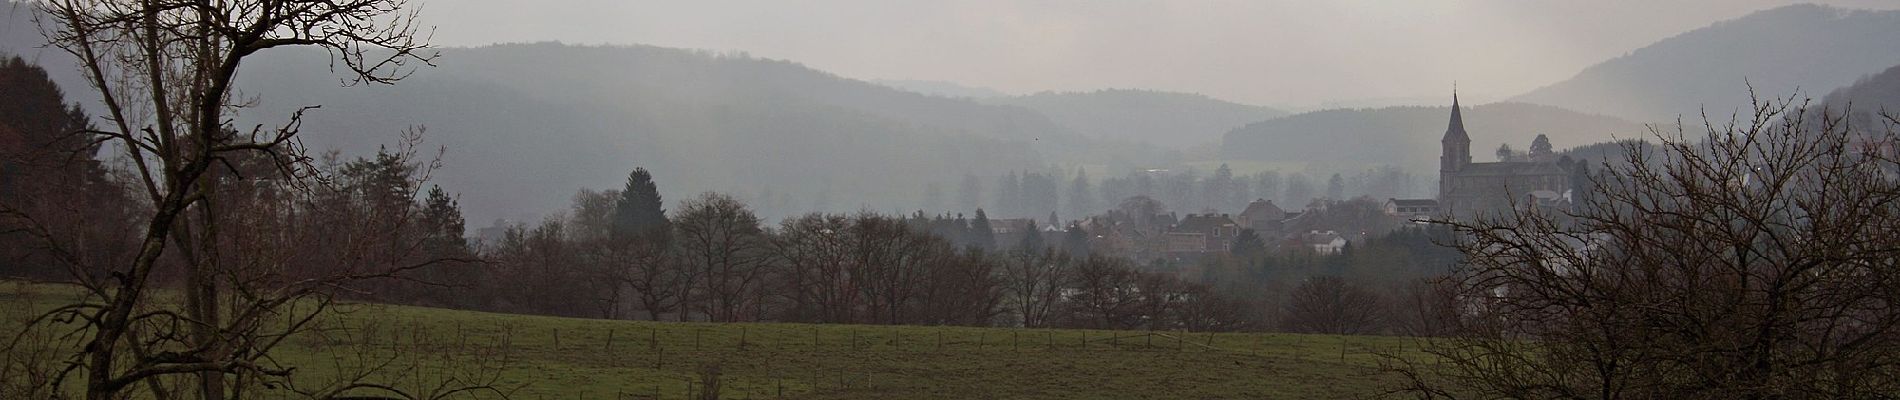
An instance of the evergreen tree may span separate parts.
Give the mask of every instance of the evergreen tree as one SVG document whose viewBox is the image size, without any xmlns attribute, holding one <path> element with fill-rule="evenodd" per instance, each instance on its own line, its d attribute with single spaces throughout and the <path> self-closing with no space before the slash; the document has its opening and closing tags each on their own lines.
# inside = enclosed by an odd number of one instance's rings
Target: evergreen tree
<svg viewBox="0 0 1900 400">
<path fill-rule="evenodd" d="M 1064 251 L 1076 258 L 1085 258 L 1089 256 L 1091 251 L 1088 240 L 1089 234 L 1077 224 L 1072 224 L 1066 229 L 1062 246 Z"/>
<path fill-rule="evenodd" d="M 1345 189 L 1345 182 L 1342 176 L 1336 173 L 1331 176 L 1328 181 L 1327 193 L 1326 194 L 1327 198 L 1333 200 L 1343 200 L 1345 197 L 1344 193 Z"/>
<path fill-rule="evenodd" d="M 1495 152 L 1499 162 L 1506 162 L 1513 161 L 1515 151 L 1508 144 L 1501 144 L 1499 148 Z"/>
<path fill-rule="evenodd" d="M 985 250 L 992 250 L 996 248 L 994 233 L 991 223 L 983 209 L 979 208 L 975 210 L 973 219 L 970 224 L 970 233 L 969 237 L 972 245 Z"/>
<path fill-rule="evenodd" d="M 1307 204 L 1313 199 L 1315 192 L 1314 186 L 1310 178 L 1303 174 L 1295 173 L 1287 177 L 1285 196 L 1285 204 L 1296 207 Z"/>
<path fill-rule="evenodd" d="M 1539 134 L 1534 139 L 1529 149 L 1529 157 L 1533 160 L 1543 160 L 1553 154 L 1552 146 L 1547 135 Z"/>
<path fill-rule="evenodd" d="M 1032 172 L 1028 172 L 1023 175 L 1021 183 L 1021 202 L 1019 213 L 1025 215 L 1033 215 L 1030 213 L 1053 212 L 1059 207 L 1060 186 L 1057 179 L 1050 175 Z M 1057 221 L 1047 220 L 1052 224 Z"/>
<path fill-rule="evenodd" d="M 964 212 L 981 208 L 982 195 L 981 190 L 980 181 L 975 175 L 965 174 L 958 188 L 958 196 L 957 211 Z"/>
<path fill-rule="evenodd" d="M 1024 236 L 1017 246 L 1019 250 L 1027 252 L 1037 252 L 1044 249 L 1048 246 L 1042 237 L 1036 221 L 1032 219 L 1027 222 L 1027 224 Z"/>
<path fill-rule="evenodd" d="M 1094 194 L 1085 171 L 1081 168 L 1077 168 L 1077 172 L 1069 188 L 1067 199 L 1067 210 L 1072 219 L 1081 219 L 1097 212 L 1094 200 Z"/>
<path fill-rule="evenodd" d="M 615 206 L 613 217 L 615 233 L 622 235 L 635 235 L 663 231 L 668 222 L 663 207 L 662 199 L 649 172 L 643 168 L 637 168 L 629 174 L 627 181 Z"/>
<path fill-rule="evenodd" d="M 1281 188 L 1282 181 L 1281 176 L 1277 171 L 1262 171 L 1256 175 L 1255 191 L 1260 198 L 1278 200 L 1280 204 L 1290 204 L 1283 198 L 1278 198 L 1282 195 Z"/>
<path fill-rule="evenodd" d="M 458 201 L 444 191 L 439 185 L 432 187 L 425 198 L 422 222 L 426 235 L 435 243 L 449 250 L 466 249 L 465 232 L 465 221 L 459 208 Z"/>
<path fill-rule="evenodd" d="M 999 179 L 996 200 L 993 208 L 1005 218 L 1022 212 L 1021 208 L 1022 202 L 1022 190 L 1021 179 L 1014 170 Z"/>
<path fill-rule="evenodd" d="M 1254 229 L 1243 229 L 1236 237 L 1230 249 L 1230 253 L 1237 257 L 1248 259 L 1252 258 L 1264 252 L 1266 244 Z"/>
<path fill-rule="evenodd" d="M 1222 163 L 1211 176 L 1206 179 L 1203 190 L 1204 196 L 1203 201 L 1211 208 L 1219 210 L 1228 210 L 1236 207 L 1237 186 L 1233 177 L 1232 171 L 1228 164 Z"/>
</svg>

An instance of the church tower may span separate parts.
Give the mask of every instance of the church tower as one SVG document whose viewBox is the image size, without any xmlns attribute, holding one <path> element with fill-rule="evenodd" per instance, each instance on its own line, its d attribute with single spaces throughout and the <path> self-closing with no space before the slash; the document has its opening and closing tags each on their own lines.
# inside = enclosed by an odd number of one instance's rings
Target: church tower
<svg viewBox="0 0 1900 400">
<path fill-rule="evenodd" d="M 1471 163 L 1470 146 L 1470 140 L 1465 129 L 1457 96 L 1454 88 L 1453 103 L 1448 127 L 1441 141 L 1442 149 L 1441 160 L 1440 191 L 1439 195 L 1441 203 L 1449 200 L 1453 181 L 1458 172 Z"/>
</svg>

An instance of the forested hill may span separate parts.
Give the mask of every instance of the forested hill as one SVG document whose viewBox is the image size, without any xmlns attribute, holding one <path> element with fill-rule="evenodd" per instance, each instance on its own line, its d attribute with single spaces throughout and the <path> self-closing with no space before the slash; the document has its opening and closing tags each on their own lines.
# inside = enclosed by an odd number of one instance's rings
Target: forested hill
<svg viewBox="0 0 1900 400">
<path fill-rule="evenodd" d="M 1766 10 L 1672 37 L 1585 69 L 1570 79 L 1515 97 L 1512 101 L 1553 105 L 1584 112 L 1601 113 L 1643 122 L 1669 122 L 1682 115 L 1685 120 L 1699 120 L 1704 108 L 1713 119 L 1725 119 L 1736 110 L 1747 111 L 1749 85 L 1765 97 L 1786 97 L 1799 90 L 1808 96 L 1819 96 L 1831 90 L 1853 83 L 1856 79 L 1900 63 L 1900 11 L 1851 11 L 1806 3 Z"/>
<path fill-rule="evenodd" d="M 1351 166 L 1389 164 L 1417 171 L 1436 171 L 1442 137 L 1450 115 L 1450 107 L 1390 107 L 1374 109 L 1337 109 L 1311 112 L 1250 124 L 1227 133 L 1222 145 L 1222 153 L 1226 158 L 1309 162 L 1322 166 Z M 1536 135 L 1545 134 L 1560 148 L 1607 141 L 1613 138 L 1645 137 L 1648 131 L 1640 124 L 1606 116 L 1585 114 L 1554 107 L 1519 103 L 1497 103 L 1464 108 L 1463 117 L 1473 142 L 1472 153 L 1475 161 L 1489 161 L 1498 145 L 1507 143 L 1519 151 L 1525 150 Z"/>
<path fill-rule="evenodd" d="M 1863 78 L 1852 85 L 1838 89 L 1824 97 L 1823 102 L 1827 105 L 1836 109 L 1847 107 L 1860 111 L 1877 112 L 1884 111 L 1900 113 L 1900 66 L 1894 66 L 1882 72 Z"/>
<path fill-rule="evenodd" d="M 729 192 L 774 216 L 798 210 L 849 211 L 864 208 L 887 211 L 913 209 L 929 182 L 953 186 L 966 173 L 992 177 L 1006 170 L 1042 168 L 1045 156 L 1092 146 L 1032 110 L 916 94 L 840 77 L 792 63 L 745 56 L 643 46 L 596 47 L 541 43 L 444 50 L 438 67 L 423 69 L 397 86 L 339 87 L 321 53 L 272 54 L 244 67 L 240 89 L 264 96 L 252 115 L 278 117 L 301 105 L 323 104 L 308 117 L 309 143 L 318 148 L 338 147 L 358 153 L 372 151 L 409 125 L 427 125 L 430 140 L 449 149 L 437 181 L 460 194 L 474 226 L 486 226 L 488 218 L 561 209 L 577 187 L 614 188 L 635 165 L 652 170 L 668 200 L 710 190 Z"/>
<path fill-rule="evenodd" d="M 1217 142 L 1223 133 L 1246 124 L 1286 115 L 1284 111 L 1265 107 L 1234 103 L 1197 94 L 1139 90 L 1115 89 L 1086 92 L 1046 92 L 1023 96 L 990 98 L 981 100 L 986 103 L 1022 106 L 1042 113 L 1072 131 L 1090 137 L 1148 143 L 1177 149 Z"/>
</svg>

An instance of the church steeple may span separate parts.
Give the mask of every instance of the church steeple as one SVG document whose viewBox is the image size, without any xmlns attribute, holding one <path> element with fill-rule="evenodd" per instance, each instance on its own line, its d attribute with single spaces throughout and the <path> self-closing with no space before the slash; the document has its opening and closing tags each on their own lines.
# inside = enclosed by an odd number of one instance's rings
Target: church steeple
<svg viewBox="0 0 1900 400">
<path fill-rule="evenodd" d="M 1441 201 L 1450 201 L 1449 196 L 1459 171 L 1472 162 L 1470 151 L 1470 140 L 1464 126 L 1455 86 L 1450 118 L 1447 129 L 1441 141 L 1442 149 L 1440 183 L 1441 187 L 1440 194 Z"/>
<path fill-rule="evenodd" d="M 1464 126 L 1460 104 L 1454 87 L 1453 96 L 1453 103 L 1448 127 L 1441 141 L 1442 146 L 1441 171 L 1459 171 L 1462 167 L 1471 163 L 1470 149 L 1470 140 Z"/>
<path fill-rule="evenodd" d="M 1454 141 L 1461 141 L 1467 143 L 1470 141 L 1463 123 L 1461 113 L 1461 107 L 1458 100 L 1456 89 L 1454 87 L 1453 96 L 1453 104 L 1447 130 L 1442 140 L 1448 143 Z"/>
</svg>

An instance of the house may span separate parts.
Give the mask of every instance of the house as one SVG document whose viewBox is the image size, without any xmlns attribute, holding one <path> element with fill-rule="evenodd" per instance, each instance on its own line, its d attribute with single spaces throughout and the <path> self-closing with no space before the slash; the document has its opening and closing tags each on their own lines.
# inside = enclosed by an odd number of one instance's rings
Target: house
<svg viewBox="0 0 1900 400">
<path fill-rule="evenodd" d="M 1334 231 L 1312 231 L 1302 237 L 1305 244 L 1312 247 L 1316 254 L 1338 254 L 1347 246 L 1348 240 L 1343 236 Z"/>
<path fill-rule="evenodd" d="M 1185 232 L 1169 232 L 1162 235 L 1163 246 L 1164 252 L 1171 254 L 1185 254 L 1204 253 L 1210 250 L 1207 236 L 1199 233 Z"/>
<path fill-rule="evenodd" d="M 1202 252 L 1227 251 L 1231 246 L 1232 242 L 1238 235 L 1241 228 L 1228 214 L 1205 213 L 1207 214 L 1188 214 L 1169 231 L 1169 235 L 1184 234 L 1196 234 L 1203 243 L 1200 247 Z M 1168 240 L 1170 244 L 1168 248 L 1171 253 L 1175 247 L 1172 243 L 1178 239 L 1171 235 Z"/>
<path fill-rule="evenodd" d="M 992 219 L 989 223 L 993 234 L 998 236 L 1007 235 L 1017 235 L 1025 233 L 1025 229 L 1032 228 L 1034 223 L 1033 220 L 1022 218 L 1005 218 L 1003 219 Z"/>
<path fill-rule="evenodd" d="M 1385 214 L 1390 216 L 1411 217 L 1417 217 L 1433 215 L 1438 213 L 1439 209 L 1437 200 L 1431 199 L 1401 199 L 1391 198 L 1383 206 Z"/>
<path fill-rule="evenodd" d="M 1288 218 L 1288 213 L 1283 209 L 1275 205 L 1271 200 L 1257 199 L 1248 204 L 1242 212 L 1236 216 L 1236 222 L 1244 229 L 1252 229 L 1259 233 L 1280 231 L 1283 227 L 1282 222 Z"/>
</svg>

